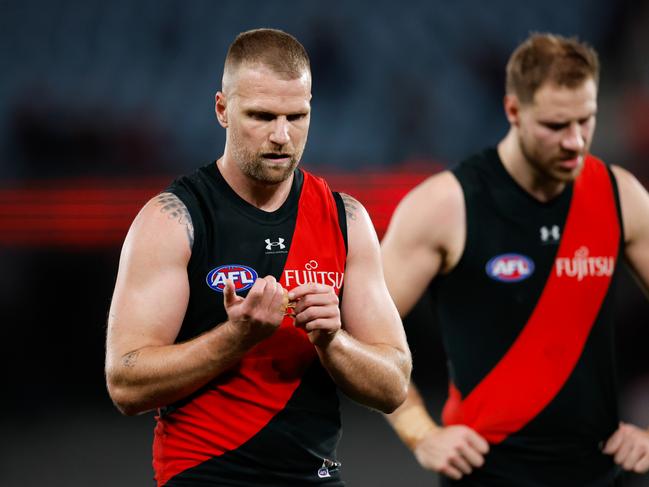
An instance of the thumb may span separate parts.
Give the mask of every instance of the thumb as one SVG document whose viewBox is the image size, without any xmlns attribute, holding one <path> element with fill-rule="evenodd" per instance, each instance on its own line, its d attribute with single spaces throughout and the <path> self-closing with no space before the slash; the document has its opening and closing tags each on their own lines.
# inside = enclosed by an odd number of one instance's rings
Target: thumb
<svg viewBox="0 0 649 487">
<path fill-rule="evenodd" d="M 226 309 L 233 305 L 236 301 L 237 297 L 234 284 L 231 279 L 227 279 L 223 291 L 224 301 L 224 305 Z"/>
</svg>

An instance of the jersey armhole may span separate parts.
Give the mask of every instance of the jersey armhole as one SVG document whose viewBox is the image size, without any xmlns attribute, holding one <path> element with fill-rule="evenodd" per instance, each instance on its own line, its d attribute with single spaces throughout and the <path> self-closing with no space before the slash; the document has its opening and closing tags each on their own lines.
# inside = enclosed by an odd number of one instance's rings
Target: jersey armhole
<svg viewBox="0 0 649 487">
<path fill-rule="evenodd" d="M 164 191 L 169 192 L 177 196 L 187 209 L 191 218 L 194 235 L 190 258 L 187 267 L 189 278 L 197 270 L 197 266 L 201 256 L 204 252 L 205 238 L 205 226 L 199 204 L 194 195 L 181 186 L 173 184 Z"/>
<path fill-rule="evenodd" d="M 475 220 L 475 215 L 470 211 L 469 196 L 469 191 L 471 191 L 471 183 L 466 180 L 461 171 L 459 165 L 450 170 L 451 175 L 457 182 L 460 188 L 464 209 L 464 214 L 463 221 L 465 228 L 464 240 L 460 254 L 454 266 L 447 272 L 440 271 L 434 280 L 440 279 L 444 279 L 455 271 L 463 268 L 468 257 L 469 243 L 474 238 L 474 230 L 478 224 Z"/>
<path fill-rule="evenodd" d="M 345 207 L 344 202 L 339 192 L 332 192 L 336 205 L 337 209 L 339 226 L 343 237 L 345 248 L 346 255 L 348 252 L 348 245 L 347 224 Z"/>
<path fill-rule="evenodd" d="M 611 183 L 613 191 L 616 208 L 617 215 L 620 228 L 620 236 L 621 242 L 620 249 L 624 249 L 625 232 L 623 219 L 622 215 L 622 211 L 617 180 L 609 164 L 605 164 Z"/>
</svg>

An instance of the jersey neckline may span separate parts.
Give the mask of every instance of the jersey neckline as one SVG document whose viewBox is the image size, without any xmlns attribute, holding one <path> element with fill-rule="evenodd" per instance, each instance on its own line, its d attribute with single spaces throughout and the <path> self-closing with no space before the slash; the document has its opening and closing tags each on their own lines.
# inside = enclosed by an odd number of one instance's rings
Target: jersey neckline
<svg viewBox="0 0 649 487">
<path fill-rule="evenodd" d="M 247 216 L 262 223 L 276 223 L 292 216 L 297 209 L 300 196 L 303 184 L 304 177 L 301 169 L 296 168 L 293 173 L 293 179 L 290 191 L 286 199 L 278 209 L 273 211 L 266 211 L 258 208 L 246 201 L 234 191 L 234 190 L 227 182 L 221 173 L 216 162 L 216 160 L 204 166 L 207 172 L 217 184 L 228 201 L 238 210 Z"/>
<path fill-rule="evenodd" d="M 489 163 L 495 167 L 496 172 L 510 187 L 514 187 L 516 192 L 523 196 L 529 202 L 537 206 L 547 208 L 551 208 L 559 204 L 566 199 L 570 200 L 572 196 L 574 181 L 568 182 L 563 191 L 548 201 L 541 201 L 536 198 L 518 183 L 507 170 L 502 160 L 499 155 L 496 147 L 491 147 L 485 150 L 484 154 Z"/>
</svg>

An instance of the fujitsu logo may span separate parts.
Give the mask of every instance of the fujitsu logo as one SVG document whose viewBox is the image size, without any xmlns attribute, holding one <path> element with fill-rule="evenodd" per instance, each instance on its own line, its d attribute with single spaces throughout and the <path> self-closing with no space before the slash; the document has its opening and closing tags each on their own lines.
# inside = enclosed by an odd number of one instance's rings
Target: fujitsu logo
<svg viewBox="0 0 649 487">
<path fill-rule="evenodd" d="M 575 253 L 573 258 L 565 257 L 557 258 L 555 262 L 556 276 L 574 278 L 581 282 L 585 277 L 608 277 L 613 274 L 615 267 L 615 258 L 611 256 L 589 256 L 589 249 L 585 246 L 581 246 Z"/>
<path fill-rule="evenodd" d="M 318 261 L 311 260 L 305 264 L 304 269 L 297 270 L 291 269 L 284 270 L 284 278 L 287 288 L 290 288 L 311 282 L 323 284 L 331 286 L 337 289 L 341 289 L 343 282 L 344 274 L 340 272 L 330 271 L 319 269 Z"/>
</svg>

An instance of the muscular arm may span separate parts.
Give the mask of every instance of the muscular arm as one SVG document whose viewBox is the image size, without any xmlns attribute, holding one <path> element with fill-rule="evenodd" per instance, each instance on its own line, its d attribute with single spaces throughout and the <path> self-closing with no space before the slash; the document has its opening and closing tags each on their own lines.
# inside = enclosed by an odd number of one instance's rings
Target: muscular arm
<svg viewBox="0 0 649 487">
<path fill-rule="evenodd" d="M 444 172 L 428 179 L 411 191 L 400 203 L 394 213 L 381 246 L 386 284 L 401 316 L 405 317 L 421 297 L 431 280 L 440 272 L 451 269 L 459 258 L 464 244 L 465 232 L 465 212 L 461 186 L 450 172 Z M 387 418 L 406 445 L 412 448 L 435 424 L 426 411 L 423 401 L 413 384 L 404 404 Z"/>
<path fill-rule="evenodd" d="M 612 170 L 616 178 L 621 206 L 624 229 L 625 257 L 639 283 L 649 298 L 649 195 L 646 190 L 631 173 L 619 167 L 612 166 Z M 620 465 L 624 470 L 645 473 L 649 470 L 649 430 L 626 423 L 620 423 L 619 427 L 607 441 L 602 452 L 611 455 L 616 464 Z"/>
<path fill-rule="evenodd" d="M 409 313 L 421 297 L 432 279 L 440 272 L 448 272 L 459 260 L 464 245 L 465 233 L 465 217 L 464 202 L 460 185 L 456 178 L 449 172 L 444 172 L 428 179 L 411 191 L 402 201 L 394 212 L 385 236 L 381 244 L 381 248 L 385 278 L 389 292 L 396 305 L 400 315 L 404 317 Z"/>
<path fill-rule="evenodd" d="M 464 245 L 466 230 L 464 201 L 460 184 L 450 172 L 443 172 L 427 180 L 408 194 L 396 209 L 381 247 L 387 285 L 401 316 L 406 316 L 421 297 L 431 281 L 438 273 L 450 271 L 459 261 Z M 484 456 L 488 451 L 488 444 L 479 434 L 464 425 L 438 427 L 431 418 L 415 385 L 411 383 L 406 400 L 394 413 L 385 416 L 404 443 L 412 450 L 421 466 L 455 479 L 459 479 L 484 463 Z"/>
<path fill-rule="evenodd" d="M 108 391 L 116 406 L 125 414 L 137 414 L 158 407 L 170 404 L 194 392 L 234 364 L 260 338 L 246 333 L 245 327 L 237 326 L 230 320 L 187 342 L 174 344 L 188 306 L 189 286 L 186 267 L 190 257 L 193 232 L 191 221 L 184 205 L 174 195 L 163 193 L 147 203 L 132 224 L 123 247 L 117 279 L 108 319 L 105 368 Z"/>
<path fill-rule="evenodd" d="M 627 261 L 645 293 L 649 298 L 649 194 L 646 190 L 631 173 L 619 167 L 613 166 L 612 169 L 617 181 L 622 213 L 624 229 L 625 255 Z"/>
<path fill-rule="evenodd" d="M 310 285 L 292 290 L 289 294 L 292 298 L 297 295 L 302 302 L 296 306 L 296 323 L 306 328 L 315 347 L 322 364 L 339 387 L 350 397 L 360 403 L 385 412 L 393 411 L 404 400 L 411 369 L 411 359 L 401 321 L 385 287 L 381 266 L 378 241 L 367 213 L 357 201 L 347 195 L 343 195 L 346 210 L 349 246 L 344 277 L 344 297 L 340 310 L 337 309 L 337 299 L 329 293 L 329 298 L 317 293 L 327 293 L 316 285 Z M 319 320 L 313 320 L 318 315 L 328 318 L 320 330 L 312 328 L 319 325 Z M 329 301 L 325 309 L 325 298 Z"/>
</svg>

